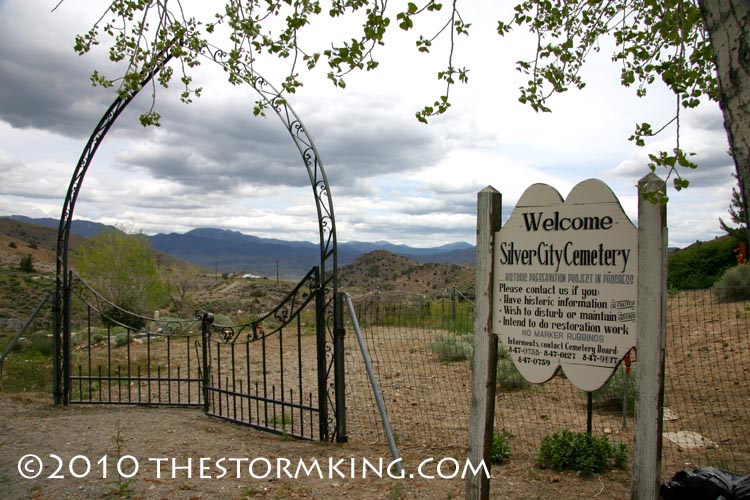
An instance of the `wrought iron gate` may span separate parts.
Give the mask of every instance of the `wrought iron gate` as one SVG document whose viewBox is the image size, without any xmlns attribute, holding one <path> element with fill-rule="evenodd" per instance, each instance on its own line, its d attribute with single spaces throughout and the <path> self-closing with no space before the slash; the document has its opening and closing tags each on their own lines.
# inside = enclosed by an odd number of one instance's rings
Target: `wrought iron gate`
<svg viewBox="0 0 750 500">
<path fill-rule="evenodd" d="M 70 375 L 68 386 L 70 391 L 69 402 L 75 404 L 112 404 L 189 406 L 200 407 L 203 403 L 203 388 L 200 320 L 162 320 L 141 316 L 120 308 L 105 298 L 74 273 L 70 273 L 71 295 L 80 300 L 81 321 L 76 331 L 71 333 Z"/>
<path fill-rule="evenodd" d="M 197 382 L 190 368 L 188 375 L 173 375 L 171 366 L 167 367 L 167 376 L 162 378 L 162 369 L 157 363 L 154 377 L 149 350 L 146 356 L 146 375 L 136 370 L 135 379 L 131 360 L 112 371 L 111 354 L 107 360 L 108 372 L 92 371 L 94 364 L 92 357 L 75 374 L 74 367 L 71 321 L 71 306 L 73 283 L 68 266 L 68 245 L 75 206 L 86 173 L 100 144 L 122 112 L 139 92 L 169 63 L 171 46 L 161 52 L 142 73 L 139 87 L 118 95 L 92 132 L 73 173 L 63 206 L 57 236 L 56 283 L 54 307 L 55 326 L 54 341 L 54 399 L 57 404 L 94 401 L 94 395 L 104 385 L 117 388 L 118 398 L 111 397 L 106 402 L 143 403 L 141 392 L 134 398 L 130 388 L 136 379 L 138 388 L 147 388 L 147 404 L 153 404 L 153 389 L 156 388 L 156 403 L 162 403 L 159 391 L 165 381 L 170 395 L 173 382 L 180 386 L 179 394 L 185 382 L 190 389 L 201 383 L 200 399 L 210 394 L 218 404 L 217 396 L 237 398 L 264 403 L 263 425 L 267 427 L 266 407 L 282 411 L 282 421 L 285 409 L 318 413 L 318 432 L 293 433 L 303 436 L 346 441 L 343 359 L 343 335 L 342 302 L 337 290 L 337 240 L 332 198 L 327 177 L 318 153 L 310 135 L 286 98 L 251 67 L 245 67 L 247 77 L 246 82 L 279 117 L 299 152 L 312 187 L 317 214 L 320 258 L 315 277 L 315 287 L 309 287 L 308 297 L 315 296 L 316 304 L 315 311 L 317 388 L 306 404 L 299 383 L 294 406 L 288 401 L 286 380 L 280 397 L 274 396 L 276 385 L 271 383 L 271 396 L 259 400 L 257 390 L 252 397 L 253 382 L 238 390 L 235 384 L 228 393 L 229 377 L 223 383 L 218 371 L 212 380 L 205 366 Z M 228 348 L 236 356 L 237 337 L 250 326 L 226 329 L 204 323 L 205 331 L 214 331 L 200 347 L 204 354 L 203 363 L 211 361 L 209 354 L 219 356 Z M 245 349 L 250 353 L 257 342 L 263 348 L 269 342 L 265 338 L 275 334 L 283 346 L 285 334 L 280 329 L 289 325 L 283 321 L 270 334 L 258 335 L 256 325 Z M 145 334 L 147 351 L 155 339 L 166 339 L 167 346 L 182 333 L 188 332 L 180 327 L 171 332 L 166 324 L 167 334 L 163 329 Z M 207 46 L 200 54 L 224 67 L 238 61 L 229 61 L 228 52 Z M 235 339 L 210 347 L 220 332 L 236 331 Z M 233 405 L 231 419 L 254 425 L 261 424 L 244 419 L 249 406 L 240 406 L 240 418 L 235 418 Z M 183 334 L 187 351 L 198 345 L 191 334 Z M 214 411 L 218 417 L 229 418 L 224 406 Z M 206 397 L 202 402 L 208 409 L 215 408 Z M 218 360 L 210 366 L 218 370 L 221 366 Z M 105 403 L 103 391 L 97 401 Z M 289 318 L 301 318 L 290 311 Z M 237 373 L 233 373 L 233 384 L 237 382 Z M 168 396 L 166 404 L 175 404 Z M 189 351 L 185 360 L 192 359 Z M 190 404 L 195 404 L 191 393 Z"/>
<path fill-rule="evenodd" d="M 346 441 L 344 403 L 330 400 L 329 391 L 338 385 L 343 388 L 343 378 L 332 384 L 328 381 L 331 370 L 337 364 L 343 365 L 343 348 L 330 341 L 326 322 L 326 298 L 320 285 L 319 269 L 315 266 L 273 311 L 249 323 L 238 325 L 214 324 L 212 312 L 199 311 L 193 320 L 161 320 L 142 316 L 123 310 L 103 297 L 73 272 L 68 279 L 72 286 L 71 295 L 81 300 L 82 324 L 71 337 L 70 404 L 118 404 L 202 407 L 207 415 L 276 433 L 307 439 Z"/>
<path fill-rule="evenodd" d="M 209 415 L 253 427 L 306 439 L 329 440 L 326 385 L 326 337 L 317 320 L 324 305 L 318 285 L 318 267 L 312 269 L 290 294 L 272 311 L 252 323 L 236 326 L 216 325 L 210 312 L 202 315 L 203 348 L 204 404 L 205 412 Z"/>
</svg>

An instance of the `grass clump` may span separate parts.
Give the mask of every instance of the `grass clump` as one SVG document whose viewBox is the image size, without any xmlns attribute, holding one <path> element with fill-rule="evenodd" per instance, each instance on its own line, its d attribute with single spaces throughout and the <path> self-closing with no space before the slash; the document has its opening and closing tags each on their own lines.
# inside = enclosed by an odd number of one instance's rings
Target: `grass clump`
<svg viewBox="0 0 750 500">
<path fill-rule="evenodd" d="M 509 352 L 505 346 L 501 344 L 498 347 L 498 356 L 496 370 L 496 382 L 499 387 L 508 390 L 519 390 L 527 388 L 530 384 L 520 373 L 514 363 Z"/>
<path fill-rule="evenodd" d="M 544 469 L 549 468 L 560 471 L 565 470 L 572 470 L 584 475 L 599 473 L 609 466 L 623 468 L 627 463 L 627 446 L 621 443 L 616 445 L 610 442 L 607 436 L 598 437 L 585 433 L 580 433 L 564 430 L 564 431 L 550 435 L 544 437 L 536 458 L 538 466 Z"/>
</svg>

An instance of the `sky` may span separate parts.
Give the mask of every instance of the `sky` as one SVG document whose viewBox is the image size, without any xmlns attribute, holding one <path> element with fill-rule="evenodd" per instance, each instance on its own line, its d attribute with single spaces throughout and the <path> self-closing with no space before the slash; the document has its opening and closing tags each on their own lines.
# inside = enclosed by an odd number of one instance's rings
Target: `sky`
<svg viewBox="0 0 750 500">
<path fill-rule="evenodd" d="M 462 37 L 454 55 L 456 65 L 469 67 L 469 84 L 452 88 L 450 111 L 425 125 L 417 122 L 413 113 L 436 99 L 444 89 L 435 76 L 443 63 L 438 43 L 429 56 L 414 51 L 414 39 L 427 25 L 407 34 L 394 29 L 379 57 L 381 65 L 376 71 L 348 76 L 346 90 L 336 89 L 325 77 L 325 68 L 302 74 L 304 85 L 289 101 L 312 137 L 330 182 L 338 241 L 381 241 L 426 248 L 460 241 L 475 243 L 477 192 L 490 185 L 502 193 L 505 219 L 527 186 L 541 181 L 557 189 L 564 198 L 577 182 L 597 177 L 609 185 L 632 220 L 637 221 L 637 181 L 648 173 L 648 152 L 675 147 L 675 130 L 672 126 L 641 149 L 628 140 L 637 122 L 649 122 L 656 128 L 675 114 L 675 98 L 657 85 L 643 98 L 620 86 L 619 71 L 604 47 L 592 55 L 581 73 L 588 86 L 552 97 L 552 113 L 539 114 L 517 101 L 524 76 L 515 69 L 515 61 L 532 57 L 534 40 L 522 31 L 501 39 L 494 30 L 498 19 L 509 19 L 513 2 L 464 2 L 463 19 L 472 24 L 470 37 Z M 197 227 L 216 227 L 258 236 L 298 241 L 317 241 L 317 220 L 312 188 L 300 154 L 280 120 L 272 113 L 256 118 L 251 111 L 258 95 L 248 86 L 232 86 L 216 64 L 206 59 L 192 76 L 204 92 L 189 106 L 178 101 L 178 84 L 157 91 L 156 108 L 162 116 L 161 127 L 142 128 L 137 116 L 152 105 L 150 89 L 142 91 L 112 127 L 87 172 L 74 214 L 75 218 L 124 226 L 150 234 L 188 231 Z M 81 57 L 73 51 L 74 35 L 85 32 L 102 13 L 100 4 L 84 0 L 66 0 L 53 12 L 58 0 L 0 0 L 0 214 L 59 218 L 68 185 L 84 145 L 114 97 L 113 90 L 90 86 L 91 71 L 112 69 L 104 49 Z M 719 105 L 710 102 L 682 115 L 681 148 L 693 152 L 700 169 L 685 173 L 692 186 L 682 192 L 668 191 L 669 245 L 680 247 L 721 236 L 719 217 L 726 219 L 735 180 Z M 272 60 L 262 60 L 256 68 L 268 81 L 279 82 L 286 69 Z M 325 48 L 336 27 L 321 25 L 308 42 Z M 185 0 L 184 5 L 203 10 L 214 3 Z"/>
</svg>

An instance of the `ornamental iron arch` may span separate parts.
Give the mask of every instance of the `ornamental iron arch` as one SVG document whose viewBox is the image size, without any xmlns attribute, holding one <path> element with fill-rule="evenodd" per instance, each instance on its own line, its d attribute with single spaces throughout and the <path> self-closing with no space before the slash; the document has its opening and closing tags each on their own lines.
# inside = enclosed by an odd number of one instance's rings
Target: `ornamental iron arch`
<svg viewBox="0 0 750 500">
<path fill-rule="evenodd" d="M 319 384 L 318 394 L 321 413 L 328 423 L 328 429 L 321 433 L 321 439 L 334 439 L 341 442 L 346 440 L 344 408 L 342 299 L 338 296 L 337 236 L 332 199 L 329 183 L 318 152 L 306 127 L 281 93 L 251 67 L 241 65 L 247 75 L 243 80 L 259 94 L 264 107 L 273 109 L 290 135 L 301 156 L 313 190 L 318 222 L 319 242 L 319 262 L 316 294 L 323 305 L 316 315 L 318 346 L 318 371 L 324 373 L 323 383 Z M 55 302 L 53 306 L 54 316 L 54 340 L 55 344 L 53 392 L 55 404 L 68 405 L 71 391 L 71 288 L 72 274 L 69 268 L 69 239 L 75 206 L 85 176 L 97 150 L 110 129 L 122 112 L 145 86 L 168 64 L 172 57 L 167 46 L 141 74 L 139 87 L 133 91 L 119 93 L 95 127 L 86 144 L 73 173 L 63 206 L 57 234 Z M 217 48 L 206 47 L 202 55 L 226 69 L 230 64 L 227 52 Z M 333 414 L 326 412 L 329 405 L 333 410 Z"/>
</svg>

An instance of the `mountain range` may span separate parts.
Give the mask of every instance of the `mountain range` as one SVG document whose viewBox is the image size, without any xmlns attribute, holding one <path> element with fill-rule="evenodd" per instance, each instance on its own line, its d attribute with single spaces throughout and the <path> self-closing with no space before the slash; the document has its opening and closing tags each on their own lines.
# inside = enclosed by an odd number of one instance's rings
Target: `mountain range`
<svg viewBox="0 0 750 500">
<path fill-rule="evenodd" d="M 218 273 L 245 273 L 263 276 L 278 276 L 292 278 L 303 276 L 310 268 L 319 263 L 319 244 L 309 242 L 262 238 L 229 230 L 214 228 L 199 228 L 183 233 L 161 233 L 149 236 L 151 247 L 158 251 L 212 270 Z M 338 242 L 338 266 L 345 266 L 353 262 L 363 255 L 378 250 L 384 250 L 423 263 L 460 264 L 475 264 L 475 246 L 462 242 L 429 248 L 423 248 L 394 244 L 385 241 L 367 242 Z M 90 237 L 111 226 L 88 221 L 74 220 L 71 226 L 72 233 Z M 13 214 L 7 218 L 27 223 L 56 228 L 59 224 L 58 220 L 51 218 L 31 218 Z"/>
</svg>

